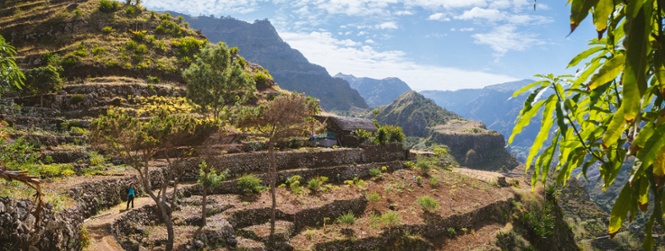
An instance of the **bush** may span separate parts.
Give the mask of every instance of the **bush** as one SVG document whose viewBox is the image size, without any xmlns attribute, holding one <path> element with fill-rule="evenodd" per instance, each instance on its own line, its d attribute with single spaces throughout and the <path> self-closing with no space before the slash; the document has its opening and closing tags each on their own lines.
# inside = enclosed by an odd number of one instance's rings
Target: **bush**
<svg viewBox="0 0 665 251">
<path fill-rule="evenodd" d="M 355 222 L 355 217 L 353 213 L 352 212 L 348 212 L 346 213 L 341 215 L 335 220 L 339 223 L 345 225 L 353 225 Z"/>
<path fill-rule="evenodd" d="M 438 187 L 439 185 L 439 179 L 436 177 L 434 176 L 429 178 L 429 183 L 431 187 Z"/>
<path fill-rule="evenodd" d="M 439 208 L 439 205 L 437 201 L 427 195 L 423 196 L 422 196 L 417 199 L 417 203 L 420 205 L 423 210 L 423 211 L 430 212 L 435 210 Z"/>
<path fill-rule="evenodd" d="M 106 34 L 109 34 L 113 32 L 113 28 L 109 26 L 106 26 L 102 28 L 102 32 Z"/>
<path fill-rule="evenodd" d="M 309 180 L 307 186 L 311 191 L 316 192 L 321 191 L 324 186 L 324 185 L 328 180 L 328 178 L 324 176 L 318 176 Z"/>
<path fill-rule="evenodd" d="M 262 182 L 259 178 L 252 174 L 245 174 L 238 178 L 237 184 L 237 188 L 241 191 L 246 194 L 256 194 L 261 192 L 265 188 L 262 186 Z"/>
<path fill-rule="evenodd" d="M 383 213 L 380 218 L 380 220 L 384 226 L 389 228 L 394 226 L 398 224 L 400 222 L 401 218 L 396 212 L 392 211 L 388 211 L 388 212 Z"/>
<path fill-rule="evenodd" d="M 78 104 L 82 102 L 85 98 L 86 97 L 82 94 L 74 94 L 70 99 L 70 103 L 73 104 Z"/>
<path fill-rule="evenodd" d="M 447 234 L 452 237 L 455 237 L 457 234 L 455 229 L 451 227 L 447 228 Z"/>
<path fill-rule="evenodd" d="M 74 126 L 72 126 L 69 131 L 70 133 L 70 134 L 78 136 L 83 135 L 87 133 L 87 131 L 86 129 Z"/>
<path fill-rule="evenodd" d="M 374 203 L 378 202 L 381 198 L 379 194 L 376 192 L 372 192 L 366 195 L 367 200 L 373 203 Z"/>
<path fill-rule="evenodd" d="M 88 230 L 85 226 L 81 225 L 81 229 L 79 233 L 79 241 L 80 239 L 81 248 L 85 250 L 90 244 L 91 242 L 91 238 Z"/>
<path fill-rule="evenodd" d="M 377 168 L 373 168 L 369 169 L 369 175 L 372 176 L 377 176 L 381 174 L 381 170 Z"/>
<path fill-rule="evenodd" d="M 400 143 L 404 141 L 405 140 L 405 136 L 401 127 L 398 126 L 388 125 L 383 127 L 387 129 L 388 135 L 388 141 L 391 142 L 396 143 Z"/>
<path fill-rule="evenodd" d="M 111 0 L 101 0 L 99 4 L 99 10 L 103 12 L 108 13 L 115 12 L 119 7 L 119 3 L 115 1 Z"/>
<path fill-rule="evenodd" d="M 262 73 L 264 72 L 259 72 L 253 76 L 256 86 L 257 89 L 264 89 L 270 87 L 271 83 L 270 84 L 270 80 L 272 80 L 272 76 Z"/>
<path fill-rule="evenodd" d="M 91 151 L 87 152 L 87 154 L 89 161 L 88 161 L 90 166 L 102 166 L 105 162 L 106 160 L 103 155 L 102 155 L 95 151 Z"/>
<path fill-rule="evenodd" d="M 417 167 L 423 175 L 428 175 L 431 169 L 431 168 L 428 163 L 422 162 L 418 162 L 417 165 Z"/>
<path fill-rule="evenodd" d="M 301 183 L 302 177 L 299 175 L 294 175 L 286 179 L 285 183 L 293 193 L 298 194 L 302 191 Z"/>
</svg>

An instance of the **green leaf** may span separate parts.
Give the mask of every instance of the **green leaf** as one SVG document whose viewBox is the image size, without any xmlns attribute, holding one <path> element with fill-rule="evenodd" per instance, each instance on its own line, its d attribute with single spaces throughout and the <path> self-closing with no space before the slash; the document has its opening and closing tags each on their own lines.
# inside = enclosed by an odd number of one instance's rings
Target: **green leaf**
<svg viewBox="0 0 665 251">
<path fill-rule="evenodd" d="M 604 63 L 601 67 L 597 73 L 592 76 L 588 87 L 591 91 L 606 83 L 616 79 L 623 70 L 624 69 L 625 57 L 623 53 L 619 53 Z"/>
<path fill-rule="evenodd" d="M 557 124 L 559 128 L 563 135 L 565 135 L 568 129 L 568 127 L 566 123 L 565 122 L 565 115 L 563 111 L 564 102 L 560 101 L 561 102 L 557 102 L 556 111 L 556 118 Z"/>
<path fill-rule="evenodd" d="M 649 183 L 647 178 L 643 176 L 644 177 L 639 180 L 638 201 L 639 207 L 642 212 L 646 212 L 647 211 L 649 195 Z"/>
<path fill-rule="evenodd" d="M 551 95 L 545 102 L 545 108 L 542 114 L 542 121 L 540 130 L 535 139 L 533 144 L 530 149 L 528 156 L 525 163 L 527 171 L 531 164 L 534 157 L 540 150 L 545 140 L 547 139 L 554 121 L 551 117 L 558 102 L 556 95 Z"/>
<path fill-rule="evenodd" d="M 630 149 L 632 155 L 637 155 L 635 154 L 644 148 L 646 143 L 647 143 L 647 140 L 651 138 L 655 131 L 654 128 L 654 122 L 648 122 L 640 131 L 637 136 L 634 140 L 632 144 Z"/>
<path fill-rule="evenodd" d="M 584 20 L 589 13 L 589 10 L 598 3 L 598 0 L 572 0 L 571 9 L 570 21 L 571 25 L 571 34 L 583 19 Z"/>
<path fill-rule="evenodd" d="M 628 6 L 627 20 L 625 25 L 626 33 L 626 38 L 623 45 L 626 49 L 626 59 L 625 70 L 623 76 L 623 105 L 624 119 L 629 122 L 632 122 L 640 111 L 640 104 L 641 98 L 647 87 L 647 80 L 646 76 L 649 60 L 647 60 L 650 50 L 649 36 L 651 31 L 651 19 L 653 4 L 653 0 L 647 0 L 643 1 L 629 1 Z"/>
<path fill-rule="evenodd" d="M 613 12 L 614 8 L 614 0 L 599 0 L 593 11 L 594 15 L 593 14 L 594 23 L 599 34 L 607 29 L 608 17 Z M 599 36 L 599 38 L 603 36 Z"/>
<path fill-rule="evenodd" d="M 513 131 L 510 137 L 509 136 L 508 144 L 511 144 L 514 138 L 517 134 L 521 133 L 522 129 L 530 124 L 531 117 L 532 118 L 533 118 L 541 106 L 544 104 L 545 100 L 541 100 L 532 105 L 529 106 L 528 111 L 526 105 L 523 109 L 520 115 L 517 120 L 518 120 L 513 129 Z"/>
<path fill-rule="evenodd" d="M 612 118 L 611 122 L 608 126 L 605 134 L 602 140 L 602 147 L 607 148 L 615 143 L 619 139 L 623 132 L 627 127 L 624 118 L 623 105 L 617 111 Z"/>
<path fill-rule="evenodd" d="M 642 162 L 635 172 L 631 175 L 630 182 L 642 176 L 647 168 L 651 166 L 655 161 L 660 149 L 665 145 L 665 125 L 657 127 L 653 133 L 651 137 L 649 137 L 644 145 L 643 149 L 638 152 L 636 156 Z"/>
<path fill-rule="evenodd" d="M 568 68 L 578 65 L 581 61 L 596 53 L 605 49 L 605 46 L 594 46 L 580 53 L 573 58 L 569 63 L 567 67 Z"/>
<path fill-rule="evenodd" d="M 626 183 L 621 191 L 619 196 L 615 202 L 611 212 L 610 219 L 610 223 L 608 227 L 608 232 L 612 237 L 620 230 L 630 208 L 630 204 L 633 203 L 633 192 L 630 186 L 630 183 Z"/>
<path fill-rule="evenodd" d="M 550 83 L 551 82 L 546 80 L 542 80 L 540 81 L 536 81 L 525 86 L 514 92 L 514 93 L 512 96 L 513 98 L 518 96 L 523 93 L 537 86 L 541 89 L 545 86 L 548 86 Z"/>
<path fill-rule="evenodd" d="M 542 173 L 541 178 L 542 176 L 541 182 L 544 184 L 548 175 L 549 170 L 551 166 L 553 157 L 554 157 L 556 151 L 555 150 L 558 144 L 558 142 L 561 132 L 557 132 L 554 138 L 549 147 L 547 147 L 544 151 L 538 158 L 536 161 L 536 170 L 540 169 L 540 173 Z M 532 180 L 532 184 L 536 184 L 534 180 Z M 536 173 L 538 172 L 533 172 Z"/>
</svg>

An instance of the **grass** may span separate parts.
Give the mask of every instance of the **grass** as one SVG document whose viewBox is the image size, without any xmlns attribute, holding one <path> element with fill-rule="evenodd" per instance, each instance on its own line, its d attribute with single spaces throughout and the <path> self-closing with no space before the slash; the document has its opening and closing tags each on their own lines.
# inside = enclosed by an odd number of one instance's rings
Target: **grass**
<svg viewBox="0 0 665 251">
<path fill-rule="evenodd" d="M 347 212 L 347 213 L 340 215 L 336 220 L 336 222 L 340 224 L 349 226 L 354 224 L 355 222 L 355 217 L 353 213 L 351 212 Z"/>
<path fill-rule="evenodd" d="M 381 198 L 381 197 L 378 193 L 374 192 L 371 192 L 366 195 L 367 200 L 371 202 L 371 203 L 375 203 L 379 201 Z"/>
<path fill-rule="evenodd" d="M 255 194 L 259 193 L 264 190 L 261 179 L 260 179 L 256 176 L 252 174 L 243 174 L 237 181 L 237 185 L 238 189 L 244 193 L 249 194 Z"/>
<path fill-rule="evenodd" d="M 439 208 L 439 206 L 438 202 L 434 199 L 427 195 L 423 196 L 422 196 L 417 199 L 417 202 L 420 206 L 423 211 L 430 212 L 434 211 Z"/>
<path fill-rule="evenodd" d="M 385 227 L 390 228 L 397 225 L 401 220 L 401 217 L 396 212 L 392 211 L 387 211 L 389 212 L 384 212 L 380 217 L 380 221 L 383 225 Z"/>
</svg>

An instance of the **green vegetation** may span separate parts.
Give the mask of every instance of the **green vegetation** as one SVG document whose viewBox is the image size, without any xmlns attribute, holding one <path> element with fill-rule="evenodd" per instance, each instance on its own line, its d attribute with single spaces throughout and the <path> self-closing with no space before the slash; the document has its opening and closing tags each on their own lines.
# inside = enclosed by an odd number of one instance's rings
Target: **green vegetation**
<svg viewBox="0 0 665 251">
<path fill-rule="evenodd" d="M 450 227 L 446 229 L 447 234 L 451 237 L 455 237 L 457 234 L 456 230 L 455 229 L 455 228 Z"/>
<path fill-rule="evenodd" d="M 390 228 L 398 224 L 401 220 L 401 218 L 396 212 L 392 211 L 387 211 L 382 214 L 380 218 L 380 222 L 382 223 L 384 227 Z"/>
<path fill-rule="evenodd" d="M 328 180 L 328 178 L 324 176 L 318 176 L 309 180 L 307 184 L 308 189 L 313 192 L 318 192 L 324 190 L 325 190 L 325 184 Z"/>
<path fill-rule="evenodd" d="M 417 202 L 423 210 L 423 211 L 430 212 L 437 210 L 439 207 L 439 206 L 438 202 L 434 199 L 427 195 L 423 196 L 422 196 L 417 199 Z"/>
<path fill-rule="evenodd" d="M 20 89 L 23 84 L 25 77 L 23 73 L 20 69 L 16 64 L 15 60 L 16 52 L 15 48 L 8 43 L 4 38 L 5 37 L 0 36 L 0 94 L 1 94 L 10 89 Z"/>
<path fill-rule="evenodd" d="M 367 200 L 371 202 L 371 203 L 375 203 L 379 201 L 381 198 L 381 196 L 376 192 L 371 192 L 366 195 Z"/>
<path fill-rule="evenodd" d="M 353 225 L 355 222 L 355 217 L 353 213 L 354 212 L 348 212 L 339 216 L 336 220 L 337 223 L 344 225 Z"/>
<path fill-rule="evenodd" d="M 246 194 L 255 194 L 259 193 L 264 190 L 261 179 L 260 179 L 256 176 L 252 174 L 245 174 L 238 178 L 237 182 L 237 186 L 239 190 Z"/>
<path fill-rule="evenodd" d="M 183 76 L 187 83 L 187 98 L 199 106 L 203 113 L 211 112 L 215 116 L 220 117 L 223 107 L 228 104 L 241 103 L 247 99 L 252 94 L 255 89 L 255 85 L 243 70 L 238 61 L 239 56 L 231 52 L 223 42 L 218 44 L 206 46 L 201 51 L 200 55 L 196 58 L 196 62 L 183 72 Z M 178 44 L 181 52 L 184 53 L 199 45 L 191 40 L 182 39 Z"/>
<path fill-rule="evenodd" d="M 100 0 L 99 5 L 99 10 L 103 12 L 108 13 L 114 12 L 119 9 L 119 2 L 112 0 Z"/>
<path fill-rule="evenodd" d="M 209 167 L 205 160 L 199 164 L 199 177 L 197 182 L 202 185 L 202 208 L 201 212 L 202 224 L 201 226 L 206 226 L 207 222 L 207 217 L 206 213 L 207 207 L 207 197 L 208 189 L 213 188 L 218 186 L 227 178 L 228 174 L 228 170 L 219 173 L 213 168 Z"/>
<path fill-rule="evenodd" d="M 655 246 L 651 233 L 655 223 L 664 224 L 662 203 L 665 199 L 662 182 L 665 178 L 665 125 L 663 121 L 663 102 L 665 95 L 662 87 L 665 80 L 665 31 L 662 1 L 642 0 L 623 2 L 573 0 L 571 6 L 571 33 L 592 12 L 593 22 L 599 35 L 588 44 L 590 48 L 574 57 L 567 67 L 582 66 L 577 76 L 536 75 L 540 80 L 530 84 L 517 91 L 513 96 L 530 92 L 508 142 L 512 142 L 533 117 L 542 114 L 541 128 L 530 150 L 525 163 L 527 169 L 535 165 L 532 185 L 537 186 L 537 181 L 545 182 L 552 164 L 556 165 L 558 183 L 565 183 L 576 168 L 580 168 L 585 176 L 589 167 L 595 164 L 600 165 L 602 182 L 605 188 L 609 187 L 617 177 L 624 161 L 633 162 L 630 182 L 625 181 L 622 189 L 613 205 L 608 232 L 612 236 L 619 231 L 628 217 L 635 218 L 640 210 L 646 210 L 649 204 L 656 205 L 651 213 L 645 230 L 646 236 L 643 240 L 643 249 L 650 250 Z M 553 91 L 550 96 L 536 101 L 535 97 L 545 89 Z M 600 39 L 606 31 L 607 37 Z M 636 158 L 627 160 L 630 155 Z"/>
<path fill-rule="evenodd" d="M 296 194 L 300 194 L 302 191 L 302 187 L 301 183 L 302 177 L 299 175 L 294 175 L 287 178 L 284 185 L 288 185 L 288 187 L 292 192 Z"/>
<path fill-rule="evenodd" d="M 373 177 L 375 177 L 381 175 L 381 173 L 382 173 L 380 169 L 376 168 L 373 168 L 369 169 L 369 175 Z"/>
</svg>

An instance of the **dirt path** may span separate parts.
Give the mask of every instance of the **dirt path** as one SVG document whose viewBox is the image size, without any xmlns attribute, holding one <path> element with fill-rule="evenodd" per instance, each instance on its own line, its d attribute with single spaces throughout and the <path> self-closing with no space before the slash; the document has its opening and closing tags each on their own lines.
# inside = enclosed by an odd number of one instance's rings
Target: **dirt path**
<svg viewBox="0 0 665 251">
<path fill-rule="evenodd" d="M 503 177 L 505 176 L 501 173 L 489 171 L 485 171 L 466 168 L 454 168 L 453 171 L 458 173 L 463 174 L 472 178 L 478 179 L 484 181 L 488 183 L 497 182 L 497 181 L 499 177 Z"/>
<path fill-rule="evenodd" d="M 101 212 L 96 215 L 89 218 L 84 221 L 83 225 L 88 229 L 91 242 L 88 248 L 83 249 L 87 251 L 123 251 L 122 247 L 117 242 L 112 233 L 112 224 L 121 217 L 131 210 L 125 210 L 127 204 L 124 202 Z M 134 199 L 134 209 L 140 208 L 147 205 L 155 205 L 154 201 L 150 197 L 146 196 L 144 197 L 138 197 Z M 193 185 L 194 184 L 182 184 L 178 186 L 179 191 Z M 167 189 L 167 194 L 171 194 L 173 190 L 173 187 Z"/>
<path fill-rule="evenodd" d="M 98 214 L 86 220 L 83 224 L 88 230 L 89 232 L 91 242 L 89 247 L 84 250 L 90 251 L 121 251 L 123 250 L 112 235 L 111 227 L 114 221 L 131 210 L 125 210 L 126 203 L 121 203 Z M 139 208 L 146 205 L 154 204 L 153 200 L 149 197 L 139 197 L 134 199 L 134 208 Z"/>
</svg>

